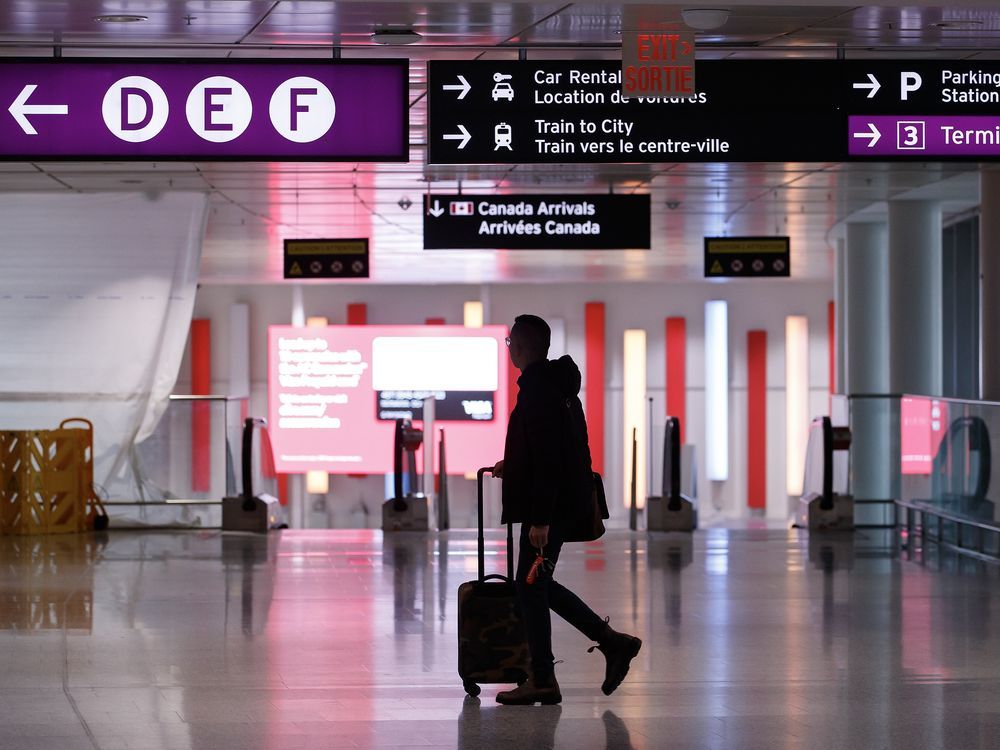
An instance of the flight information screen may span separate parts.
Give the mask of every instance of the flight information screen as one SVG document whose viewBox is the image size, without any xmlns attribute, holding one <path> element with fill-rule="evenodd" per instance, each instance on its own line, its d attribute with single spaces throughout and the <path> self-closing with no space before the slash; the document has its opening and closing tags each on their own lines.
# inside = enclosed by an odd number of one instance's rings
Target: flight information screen
<svg viewBox="0 0 1000 750">
<path fill-rule="evenodd" d="M 269 427 L 278 472 L 296 473 L 315 470 L 333 473 L 387 473 L 393 470 L 393 440 L 395 419 L 408 419 L 420 426 L 425 398 L 434 397 L 436 425 L 445 430 L 448 472 L 465 474 L 501 459 L 509 410 L 506 385 L 507 357 L 504 342 L 508 329 L 497 325 L 476 329 L 453 326 L 331 326 L 323 328 L 271 326 L 268 333 Z"/>
</svg>

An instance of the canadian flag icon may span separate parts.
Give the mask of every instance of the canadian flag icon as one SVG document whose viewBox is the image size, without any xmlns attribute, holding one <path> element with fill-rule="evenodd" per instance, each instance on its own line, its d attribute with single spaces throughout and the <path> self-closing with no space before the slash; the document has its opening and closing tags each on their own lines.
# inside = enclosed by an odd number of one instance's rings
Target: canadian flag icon
<svg viewBox="0 0 1000 750">
<path fill-rule="evenodd" d="M 452 201 L 449 205 L 449 213 L 453 216 L 472 216 L 474 213 L 474 202 L 470 201 Z"/>
</svg>

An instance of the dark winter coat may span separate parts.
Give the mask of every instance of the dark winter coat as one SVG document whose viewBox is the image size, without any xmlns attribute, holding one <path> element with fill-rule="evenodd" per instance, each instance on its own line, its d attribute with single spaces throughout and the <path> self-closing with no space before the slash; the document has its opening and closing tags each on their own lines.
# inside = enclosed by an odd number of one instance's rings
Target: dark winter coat
<svg viewBox="0 0 1000 750">
<path fill-rule="evenodd" d="M 518 379 L 519 391 L 516 404 L 509 421 L 504 453 L 503 496 L 503 521 L 566 527 L 574 525 L 589 511 L 582 496 L 589 497 L 592 479 L 590 454 L 586 442 L 586 425 L 580 400 L 581 372 L 569 355 L 557 360 L 538 362 L 527 367 Z M 574 436 L 572 424 L 583 434 Z"/>
</svg>

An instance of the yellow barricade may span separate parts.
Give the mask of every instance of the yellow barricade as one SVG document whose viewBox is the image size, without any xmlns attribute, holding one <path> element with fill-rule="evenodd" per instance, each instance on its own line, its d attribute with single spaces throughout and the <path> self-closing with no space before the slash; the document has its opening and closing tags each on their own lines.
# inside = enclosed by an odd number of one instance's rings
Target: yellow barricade
<svg viewBox="0 0 1000 750">
<path fill-rule="evenodd" d="M 75 418 L 63 421 L 57 430 L 0 431 L 0 534 L 15 535 L 73 533 L 93 528 L 95 519 L 102 514 L 100 503 L 93 490 L 93 425 L 88 420 Z M 81 426 L 68 427 L 76 422 Z"/>
</svg>

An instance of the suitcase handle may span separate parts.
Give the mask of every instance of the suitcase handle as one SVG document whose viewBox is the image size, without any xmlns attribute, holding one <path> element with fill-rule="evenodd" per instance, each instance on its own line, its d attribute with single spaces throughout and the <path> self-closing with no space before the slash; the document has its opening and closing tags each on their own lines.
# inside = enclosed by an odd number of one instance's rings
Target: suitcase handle
<svg viewBox="0 0 1000 750">
<path fill-rule="evenodd" d="M 485 568 L 484 505 L 484 476 L 488 474 L 493 475 L 493 467 L 483 467 L 478 470 L 477 475 L 478 515 L 478 580 L 481 582 L 498 579 L 510 582 L 514 581 L 513 548 L 513 527 L 511 523 L 507 523 L 507 578 L 497 574 L 485 575 Z"/>
</svg>

